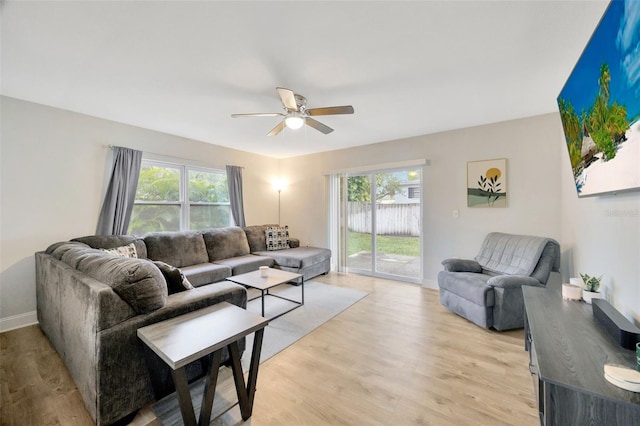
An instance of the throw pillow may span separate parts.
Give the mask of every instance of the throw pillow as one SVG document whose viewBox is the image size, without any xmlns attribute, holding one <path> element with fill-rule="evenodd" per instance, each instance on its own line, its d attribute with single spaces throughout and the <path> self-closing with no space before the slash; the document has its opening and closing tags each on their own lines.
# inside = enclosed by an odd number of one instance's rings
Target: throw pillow
<svg viewBox="0 0 640 426">
<path fill-rule="evenodd" d="M 167 284 L 167 289 L 169 295 L 180 292 L 193 289 L 194 288 L 188 280 L 180 270 L 180 269 L 170 265 L 164 262 L 158 261 L 152 261 L 158 268 L 162 273 L 164 277 Z"/>
<path fill-rule="evenodd" d="M 110 249 L 101 249 L 106 252 L 120 257 L 131 258 L 138 258 L 136 247 L 133 243 L 123 246 L 117 247 Z"/>
<path fill-rule="evenodd" d="M 266 228 L 265 233 L 266 247 L 267 251 L 272 251 L 284 249 L 289 249 L 289 236 L 288 225 L 283 227 L 270 227 Z"/>
</svg>

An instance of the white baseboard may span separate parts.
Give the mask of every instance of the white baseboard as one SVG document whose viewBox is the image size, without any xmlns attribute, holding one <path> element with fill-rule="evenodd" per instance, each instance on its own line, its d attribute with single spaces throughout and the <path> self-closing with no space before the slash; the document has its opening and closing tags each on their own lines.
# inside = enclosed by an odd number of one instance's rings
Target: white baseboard
<svg viewBox="0 0 640 426">
<path fill-rule="evenodd" d="M 0 318 L 0 333 L 31 325 L 38 323 L 37 316 L 37 311 L 33 311 L 27 313 L 16 315 L 9 317 L 4 318 Z"/>
<path fill-rule="evenodd" d="M 424 278 L 423 281 L 422 286 L 426 288 L 432 289 L 436 289 L 440 288 L 438 286 L 437 280 L 433 279 L 428 279 Z"/>
</svg>

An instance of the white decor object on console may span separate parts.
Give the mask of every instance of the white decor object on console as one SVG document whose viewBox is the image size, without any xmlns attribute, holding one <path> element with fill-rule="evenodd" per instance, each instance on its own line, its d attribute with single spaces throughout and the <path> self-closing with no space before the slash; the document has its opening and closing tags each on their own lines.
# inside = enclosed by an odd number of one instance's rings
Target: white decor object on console
<svg viewBox="0 0 640 426">
<path fill-rule="evenodd" d="M 562 286 L 562 295 L 563 299 L 571 300 L 580 301 L 582 296 L 582 287 L 578 285 L 563 283 Z"/>
</svg>

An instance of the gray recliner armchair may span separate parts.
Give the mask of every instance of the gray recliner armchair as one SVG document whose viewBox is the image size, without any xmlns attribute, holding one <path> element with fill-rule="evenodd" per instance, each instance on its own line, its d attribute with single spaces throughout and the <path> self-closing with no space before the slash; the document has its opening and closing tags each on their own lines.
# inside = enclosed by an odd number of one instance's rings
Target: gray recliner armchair
<svg viewBox="0 0 640 426">
<path fill-rule="evenodd" d="M 444 268 L 438 275 L 441 303 L 451 311 L 482 327 L 504 330 L 524 327 L 524 306 L 521 285 L 546 286 L 552 272 L 559 272 L 560 252 L 559 244 L 553 239 L 540 237 L 499 233 L 495 232 L 487 235 L 475 260 L 459 259 L 452 258 L 442 261 Z"/>
</svg>

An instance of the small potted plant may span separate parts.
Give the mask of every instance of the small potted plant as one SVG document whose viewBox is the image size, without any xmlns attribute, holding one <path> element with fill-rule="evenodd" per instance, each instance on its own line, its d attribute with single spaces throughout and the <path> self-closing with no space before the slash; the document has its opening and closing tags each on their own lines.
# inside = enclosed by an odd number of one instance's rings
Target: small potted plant
<svg viewBox="0 0 640 426">
<path fill-rule="evenodd" d="M 581 273 L 580 274 L 584 284 L 583 295 L 583 299 L 586 303 L 591 304 L 593 298 L 602 298 L 598 291 L 602 277 L 596 277 Z"/>
</svg>

